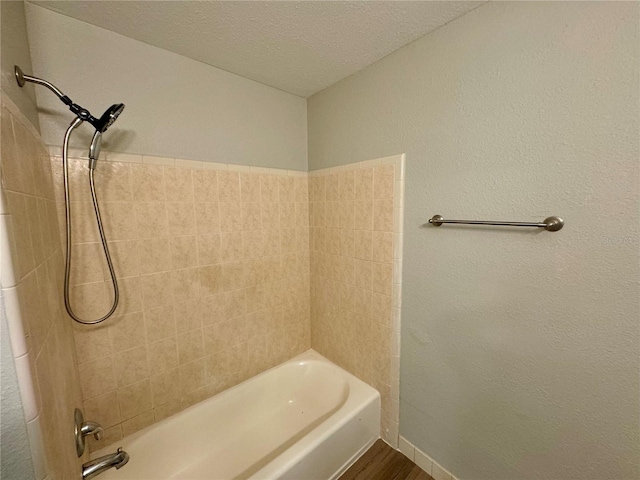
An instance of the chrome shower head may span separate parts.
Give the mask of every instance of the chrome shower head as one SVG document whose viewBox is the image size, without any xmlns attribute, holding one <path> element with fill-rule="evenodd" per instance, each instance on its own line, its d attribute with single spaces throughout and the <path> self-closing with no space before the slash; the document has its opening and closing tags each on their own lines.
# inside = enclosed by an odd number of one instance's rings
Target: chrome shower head
<svg viewBox="0 0 640 480">
<path fill-rule="evenodd" d="M 114 123 L 125 108 L 125 104 L 114 104 L 105 111 L 101 117 L 94 122 L 94 121 L 89 120 L 92 125 L 96 128 L 96 130 L 93 136 L 89 151 L 89 168 L 94 170 L 100 151 L 102 134 Z"/>
<path fill-rule="evenodd" d="M 119 104 L 115 104 L 108 108 L 99 119 L 90 122 L 96 129 L 98 131 L 102 133 L 106 131 L 117 119 L 124 109 L 125 105 L 121 103 Z"/>
</svg>

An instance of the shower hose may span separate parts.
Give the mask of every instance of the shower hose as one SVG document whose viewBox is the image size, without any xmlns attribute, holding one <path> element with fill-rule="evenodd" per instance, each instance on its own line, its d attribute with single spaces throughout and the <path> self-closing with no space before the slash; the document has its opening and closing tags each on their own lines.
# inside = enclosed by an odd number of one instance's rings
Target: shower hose
<svg viewBox="0 0 640 480">
<path fill-rule="evenodd" d="M 115 311 L 118 305 L 119 299 L 119 291 L 115 273 L 108 247 L 101 218 L 97 197 L 95 192 L 94 173 L 92 166 L 96 162 L 90 162 L 89 173 L 89 180 L 91 195 L 101 242 L 108 266 L 114 291 L 114 301 L 109 311 L 103 316 L 94 320 L 84 320 L 74 313 L 70 300 L 70 283 L 72 234 L 71 211 L 69 186 L 68 163 L 68 149 L 69 139 L 73 130 L 79 126 L 84 121 L 79 118 L 75 118 L 66 131 L 63 144 L 63 174 L 65 209 L 66 233 L 66 253 L 64 287 L 64 298 L 66 310 L 73 320 L 82 324 L 97 324 L 109 318 Z"/>
</svg>

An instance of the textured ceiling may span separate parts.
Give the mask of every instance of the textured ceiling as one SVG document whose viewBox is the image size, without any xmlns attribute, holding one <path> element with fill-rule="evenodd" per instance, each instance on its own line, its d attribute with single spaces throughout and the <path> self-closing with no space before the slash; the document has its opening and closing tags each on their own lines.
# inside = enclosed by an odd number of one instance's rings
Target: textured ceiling
<svg viewBox="0 0 640 480">
<path fill-rule="evenodd" d="M 393 1 L 37 1 L 31 2 L 60 13 L 257 81 L 303 97 L 307 97 L 350 75 L 470 10 L 483 2 Z"/>
</svg>

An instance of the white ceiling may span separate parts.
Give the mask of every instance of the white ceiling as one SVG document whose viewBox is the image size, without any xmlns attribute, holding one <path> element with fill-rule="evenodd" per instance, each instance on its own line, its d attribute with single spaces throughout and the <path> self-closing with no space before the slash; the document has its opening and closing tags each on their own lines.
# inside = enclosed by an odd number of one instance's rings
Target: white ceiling
<svg viewBox="0 0 640 480">
<path fill-rule="evenodd" d="M 33 1 L 44 7 L 80 20 L 234 73 L 303 97 L 307 97 L 352 74 L 479 5 L 484 2 L 428 1 L 102 1 L 98 0 L 68 1 Z"/>
</svg>

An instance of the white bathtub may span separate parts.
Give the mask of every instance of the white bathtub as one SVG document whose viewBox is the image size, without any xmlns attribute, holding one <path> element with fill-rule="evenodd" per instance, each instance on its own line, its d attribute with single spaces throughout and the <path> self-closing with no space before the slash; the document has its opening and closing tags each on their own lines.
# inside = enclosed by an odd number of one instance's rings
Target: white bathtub
<svg viewBox="0 0 640 480">
<path fill-rule="evenodd" d="M 336 478 L 347 468 L 379 437 L 380 411 L 380 396 L 376 390 L 329 361 L 312 349 L 301 355 L 124 439 L 120 442 L 92 454 L 92 458 L 111 453 L 120 445 L 130 456 L 130 462 L 119 470 L 112 469 L 100 475 L 99 479 L 185 479 L 255 479 L 326 480 Z"/>
</svg>

